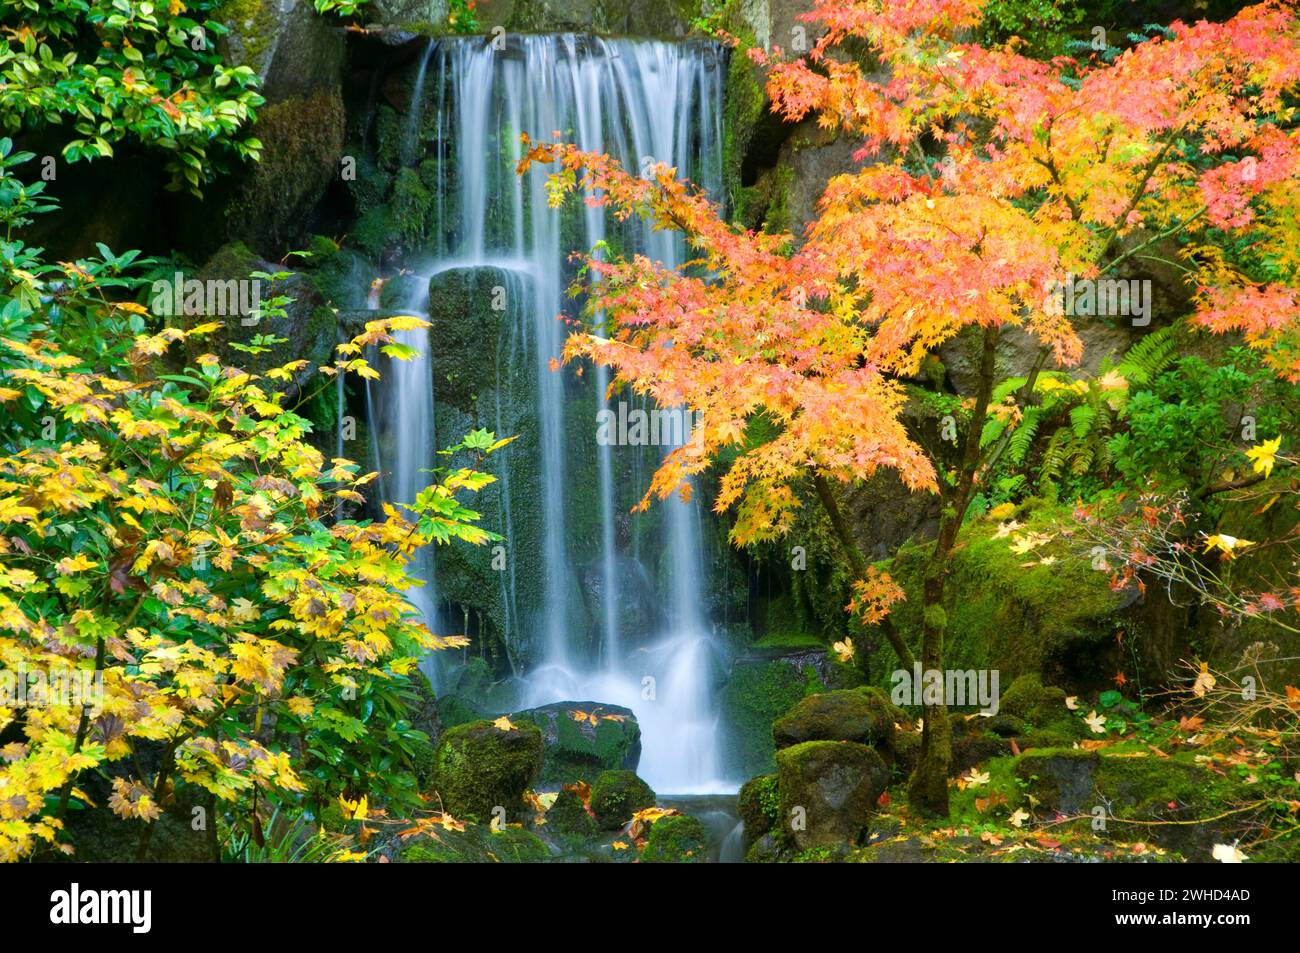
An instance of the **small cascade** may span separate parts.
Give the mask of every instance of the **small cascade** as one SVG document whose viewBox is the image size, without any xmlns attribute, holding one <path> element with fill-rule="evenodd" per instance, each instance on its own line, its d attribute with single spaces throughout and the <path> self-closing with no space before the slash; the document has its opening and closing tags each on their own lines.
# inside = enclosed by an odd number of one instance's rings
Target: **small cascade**
<svg viewBox="0 0 1300 953">
<path fill-rule="evenodd" d="M 541 140 L 555 133 L 587 150 L 608 152 L 633 171 L 661 160 L 716 194 L 721 182 L 721 106 L 724 54 L 715 44 L 619 40 L 563 35 L 510 35 L 503 50 L 479 37 L 433 40 L 418 64 L 402 161 L 438 163 L 435 225 L 419 255 L 433 260 L 415 271 L 418 293 L 400 307 L 431 316 L 435 332 L 405 332 L 402 340 L 428 357 L 391 368 L 379 385 L 387 428 L 401 437 L 382 459 L 386 499 L 409 500 L 428 483 L 420 468 L 432 466 L 435 429 L 448 441 L 473 426 L 520 438 L 487 465 L 499 479 L 476 503 L 487 525 L 507 538 L 489 577 L 493 604 L 484 614 L 509 644 L 511 668 L 522 658 L 523 707 L 567 700 L 591 700 L 633 708 L 643 729 L 642 774 L 656 790 L 681 793 L 735 789 L 721 780 L 715 684 L 724 660 L 703 608 L 704 562 L 699 504 L 672 498 L 645 515 L 628 514 L 668 447 L 616 447 L 596 441 L 596 411 L 612 407 L 604 368 L 580 378 L 569 368 L 555 370 L 569 328 L 557 317 L 575 312 L 565 290 L 576 273 L 571 256 L 606 242 L 675 265 L 685 259 L 680 236 L 616 220 L 604 209 L 580 203 L 556 210 L 549 207 L 545 167 L 517 175 L 521 132 Z M 476 355 L 490 355 L 490 370 L 461 404 L 432 397 L 435 387 L 458 388 L 464 359 L 444 344 L 470 323 L 487 339 L 476 342 Z M 440 597 L 453 601 L 483 598 L 483 587 L 465 581 L 473 572 L 459 563 L 452 575 L 440 570 Z M 444 301 L 471 315 L 452 326 Z M 418 605 L 434 621 L 431 584 Z M 416 565 L 416 572 L 432 583 L 435 566 Z"/>
<path fill-rule="evenodd" d="M 437 444 L 430 352 L 430 337 L 427 327 L 393 332 L 397 342 L 415 351 L 418 356 L 409 361 L 381 360 L 382 398 L 370 391 L 371 430 L 385 440 L 379 455 L 386 465 L 382 469 L 381 495 L 392 503 L 412 503 L 431 482 L 430 469 L 435 465 Z M 407 589 L 406 596 L 433 632 L 441 631 L 435 587 L 435 556 L 432 547 L 425 547 L 414 553 L 409 572 L 424 584 Z M 398 287 L 409 290 L 393 312 L 427 319 L 428 280 L 405 281 Z M 375 278 L 367 294 L 367 310 L 381 312 L 386 280 Z M 436 653 L 427 657 L 422 667 L 436 691 L 440 686 L 440 659 Z"/>
</svg>

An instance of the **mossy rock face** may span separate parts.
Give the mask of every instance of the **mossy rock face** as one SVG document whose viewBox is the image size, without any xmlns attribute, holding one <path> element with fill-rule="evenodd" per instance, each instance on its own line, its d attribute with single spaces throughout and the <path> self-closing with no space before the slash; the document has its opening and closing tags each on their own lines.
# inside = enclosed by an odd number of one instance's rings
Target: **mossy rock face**
<svg viewBox="0 0 1300 953">
<path fill-rule="evenodd" d="M 437 708 L 441 723 L 445 727 L 451 727 L 476 721 L 483 720 L 488 713 L 464 698 L 457 694 L 439 696 L 437 703 Z"/>
<path fill-rule="evenodd" d="M 894 723 L 906 717 L 902 711 L 888 701 L 878 689 L 863 688 L 819 693 L 805 697 L 774 723 L 772 729 L 774 744 L 778 750 L 808 741 L 848 741 L 873 746 L 889 744 L 895 732 Z"/>
<path fill-rule="evenodd" d="M 287 383 L 264 379 L 260 385 L 269 390 L 307 389 L 318 365 L 328 363 L 338 340 L 338 322 L 308 274 L 293 272 L 279 281 L 249 278 L 253 272 L 281 273 L 284 267 L 264 259 L 242 242 L 230 242 L 220 247 L 197 272 L 182 272 L 182 284 L 177 285 L 174 274 L 161 279 L 151 288 L 150 302 L 156 314 L 178 315 L 177 322 L 186 327 L 218 320 L 226 326 L 223 334 L 186 341 L 186 353 L 191 360 L 211 350 L 226 363 L 257 374 L 299 359 L 308 362 Z M 278 296 L 291 298 L 283 317 L 260 317 L 248 312 Z M 283 340 L 268 346 L 262 353 L 252 354 L 230 347 L 234 343 L 246 344 L 256 335 L 271 335 Z M 191 281 L 202 282 L 202 295 L 193 295 Z"/>
<path fill-rule="evenodd" d="M 750 779 L 740 788 L 737 807 L 739 815 L 743 823 L 743 846 L 746 852 L 761 838 L 769 832 L 780 821 L 780 802 L 776 774 L 769 774 Z"/>
<path fill-rule="evenodd" d="M 260 110 L 256 130 L 264 145 L 261 161 L 247 165 L 236 194 L 227 209 L 227 231 L 231 237 L 247 241 L 268 256 L 276 257 L 301 237 L 303 223 L 339 171 L 343 151 L 346 117 L 339 91 L 319 89 L 305 95 L 293 97 Z"/>
<path fill-rule="evenodd" d="M 547 861 L 551 855 L 545 844 L 537 835 L 516 827 L 505 827 L 497 831 L 485 824 L 467 825 L 465 831 L 441 830 L 433 836 L 413 842 L 401 850 L 400 861 L 406 863 L 537 863 Z"/>
<path fill-rule="evenodd" d="M 798 850 L 858 841 L 866 829 L 871 815 L 889 780 L 889 771 L 880 755 L 871 747 L 851 742 L 811 741 L 780 750 L 776 755 L 782 836 L 790 839 Z"/>
<path fill-rule="evenodd" d="M 1009 739 L 987 731 L 974 731 L 958 735 L 954 733 L 951 742 L 952 754 L 949 767 L 949 775 L 956 776 L 992 758 L 1007 755 L 1012 752 L 1011 743 Z"/>
<path fill-rule="evenodd" d="M 950 669 L 999 671 L 1000 683 L 1034 672 L 1080 691 L 1108 687 L 1119 664 L 1114 633 L 1132 622 L 1121 609 L 1121 599 L 1110 588 L 1109 577 L 1070 551 L 1061 532 L 1072 522 L 1067 508 L 1042 505 L 1020 514 L 1024 533 L 1039 533 L 1050 540 L 1034 552 L 1040 561 L 1027 568 L 1024 556 L 1014 553 L 1011 539 L 998 536 L 999 521 L 979 518 L 963 526 L 945 587 L 946 603 L 945 665 Z M 905 589 L 908 599 L 894 608 L 895 624 L 903 633 L 920 633 L 924 601 L 920 594 L 931 547 L 913 543 L 904 545 L 882 566 Z M 873 681 L 883 684 L 900 666 L 891 648 L 883 644 L 868 662 Z M 1031 715 L 1008 704 L 1009 687 L 1004 693 L 1000 709 L 1035 723 Z M 1062 694 L 1059 712 L 1065 714 Z M 1051 555 L 1055 562 L 1041 561 Z"/>
<path fill-rule="evenodd" d="M 1176 851 L 1189 861 L 1211 862 L 1214 843 L 1238 838 L 1243 817 L 1203 823 L 1186 823 L 1221 814 L 1235 803 L 1253 800 L 1253 793 L 1239 782 L 1216 774 L 1193 762 L 1150 755 L 1136 757 L 1102 751 L 1099 757 L 1095 783 L 1098 804 L 1106 804 L 1113 817 L 1148 822 L 1183 822 L 1153 824 L 1143 833 L 1165 849 Z M 1131 833 L 1131 826 L 1120 824 L 1113 833 L 1124 839 Z M 1239 826 L 1236 834 L 1231 833 L 1234 826 Z"/>
<path fill-rule="evenodd" d="M 1094 783 L 1100 760 L 1096 751 L 1071 748 L 1030 750 L 1017 759 L 1015 774 L 1044 809 L 1070 815 L 1089 812 L 1094 805 Z"/>
<path fill-rule="evenodd" d="M 746 777 L 770 772 L 775 768 L 772 724 L 804 697 L 828 688 L 825 673 L 827 664 L 825 648 L 810 648 L 769 656 L 757 652 L 735 660 L 730 677 L 720 697 L 720 707 L 732 742 L 727 754 L 726 770 L 733 776 Z"/>
<path fill-rule="evenodd" d="M 920 758 L 921 744 L 921 733 L 917 731 L 895 731 L 889 747 L 885 751 L 892 759 L 891 766 L 895 780 L 906 780 L 914 770 Z"/>
<path fill-rule="evenodd" d="M 498 807 L 504 808 L 508 820 L 519 820 L 524 814 L 523 794 L 541 771 L 543 754 L 542 731 L 535 725 L 523 721 L 511 730 L 505 730 L 488 721 L 476 721 L 444 730 L 435 758 L 434 786 L 446 811 L 458 818 L 467 817 L 489 822 Z"/>
<path fill-rule="evenodd" d="M 494 0 L 479 4 L 475 12 L 481 28 L 486 30 L 499 24 L 512 31 L 537 33 L 550 32 L 572 32 L 604 35 L 672 38 L 685 36 L 690 28 L 691 20 L 700 14 L 700 4 L 694 0 L 624 0 Z"/>
<path fill-rule="evenodd" d="M 591 702 L 561 702 L 516 713 L 509 717 L 517 723 L 532 723 L 540 729 L 545 745 L 545 761 L 541 777 L 542 784 L 561 784 L 579 781 L 595 782 L 603 771 L 618 769 L 634 772 L 639 761 L 641 750 L 640 728 L 631 709 Z"/>
<path fill-rule="evenodd" d="M 702 823 L 696 818 L 686 815 L 676 815 L 662 818 L 653 824 L 640 857 L 641 861 L 647 863 L 698 863 L 704 861 L 707 842 L 707 833 Z"/>
<path fill-rule="evenodd" d="M 636 812 L 655 806 L 656 795 L 649 785 L 631 770 L 609 770 L 601 773 L 592 787 L 591 807 L 601 828 L 607 830 L 615 830 L 627 823 Z"/>
</svg>

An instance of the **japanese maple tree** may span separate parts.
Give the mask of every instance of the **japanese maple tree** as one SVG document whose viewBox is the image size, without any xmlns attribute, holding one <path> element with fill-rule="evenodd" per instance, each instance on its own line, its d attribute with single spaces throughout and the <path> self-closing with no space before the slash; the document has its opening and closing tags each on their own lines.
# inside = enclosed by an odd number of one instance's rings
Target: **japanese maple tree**
<svg viewBox="0 0 1300 953">
<path fill-rule="evenodd" d="M 916 661 L 907 639 L 890 624 L 889 606 L 903 595 L 887 576 L 869 568 L 837 504 L 833 486 L 893 469 L 910 489 L 940 495 L 941 517 L 924 578 L 920 661 L 927 670 L 943 668 L 946 580 L 960 528 L 980 484 L 1005 447 L 1045 365 L 1077 365 L 1083 347 L 1070 318 L 1052 305 L 1050 291 L 1069 276 L 1095 278 L 1138 265 L 1145 254 L 1177 254 L 1196 294 L 1196 320 L 1216 330 L 1239 329 L 1268 352 L 1280 372 L 1297 378 L 1294 252 L 1287 242 L 1296 210 L 1297 148 L 1287 96 L 1300 76 L 1300 39 L 1292 10 L 1274 2 L 1252 7 L 1226 23 L 1177 24 L 1107 62 L 1043 61 L 969 42 L 981 5 L 973 0 L 920 0 L 905 4 L 822 2 L 802 18 L 824 29 L 808 56 L 790 61 L 752 49 L 748 54 L 768 67 L 772 108 L 790 122 L 814 116 L 821 127 L 861 140 L 858 169 L 832 178 L 794 251 L 791 236 L 755 233 L 730 226 L 712 201 L 661 164 L 639 179 L 609 159 L 563 143 L 531 143 L 520 172 L 535 162 L 559 162 L 551 197 L 557 205 L 570 193 L 683 233 L 694 257 L 681 270 L 641 257 L 587 263 L 588 311 L 602 323 L 570 336 L 564 355 L 613 368 L 614 384 L 696 412 L 694 439 L 665 458 L 642 502 L 690 491 L 689 479 L 729 453 L 714 509 L 734 512 L 733 543 L 744 546 L 788 533 L 794 512 L 810 495 L 825 507 L 857 580 L 854 607 L 880 626 L 905 666 Z M 976 385 L 965 398 L 956 452 L 904 426 L 905 382 L 937 348 L 965 331 L 976 346 Z M 926 701 L 921 761 L 910 783 L 910 800 L 921 811 L 947 814 L 950 737 L 945 705 Z M 996 401 L 998 339 L 1025 333 L 1038 343 L 1038 358 L 1008 399 Z M 1266 277 L 1240 265 L 1221 247 L 1243 234 L 1257 237 L 1275 265 Z M 871 74 L 844 44 L 874 52 Z M 773 437 L 753 440 L 759 418 Z"/>
</svg>

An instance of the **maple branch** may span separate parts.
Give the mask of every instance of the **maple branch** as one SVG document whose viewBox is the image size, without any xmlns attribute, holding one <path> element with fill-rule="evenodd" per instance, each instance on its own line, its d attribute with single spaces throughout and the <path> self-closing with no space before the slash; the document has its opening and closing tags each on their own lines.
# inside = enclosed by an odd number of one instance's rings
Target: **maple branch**
<svg viewBox="0 0 1300 953">
<path fill-rule="evenodd" d="M 1208 206 L 1202 206 L 1199 210 L 1181 222 L 1162 232 L 1155 234 L 1150 238 L 1121 255 L 1100 269 L 1099 274 L 1104 274 L 1151 245 L 1175 234 L 1189 225 L 1208 211 Z"/>
<path fill-rule="evenodd" d="M 1118 238 L 1119 231 L 1130 214 L 1137 206 L 1145 194 L 1147 185 L 1151 177 L 1162 162 L 1175 141 L 1186 129 L 1190 123 L 1186 123 L 1171 131 L 1160 149 L 1148 162 L 1127 206 L 1121 214 L 1116 217 L 1110 229 L 1106 244 L 1099 259 L 1104 258 L 1109 254 Z"/>
<path fill-rule="evenodd" d="M 1051 141 L 1053 123 L 1049 121 L 1047 125 L 1047 132 L 1045 146 L 1047 153 L 1047 159 L 1041 159 L 1033 156 L 1033 161 L 1047 169 L 1053 182 L 1058 188 L 1061 196 L 1070 210 L 1075 221 L 1082 223 L 1081 208 L 1069 194 L 1061 178 L 1051 153 L 1052 148 Z"/>
<path fill-rule="evenodd" d="M 852 568 L 855 578 L 865 580 L 868 574 L 868 564 L 856 542 L 834 496 L 833 491 L 823 474 L 818 473 L 813 476 L 813 483 L 819 499 L 830 520 L 836 536 Z M 903 667 L 910 670 L 915 666 L 915 658 L 888 615 L 880 621 L 879 626 L 889 642 Z"/>
<path fill-rule="evenodd" d="M 1250 476 L 1205 485 L 1198 491 L 1197 495 L 1202 498 L 1234 490 L 1243 489 L 1260 483 L 1267 479 L 1266 474 L 1258 473 Z M 1276 468 L 1280 471 L 1286 468 L 1286 466 Z"/>
</svg>

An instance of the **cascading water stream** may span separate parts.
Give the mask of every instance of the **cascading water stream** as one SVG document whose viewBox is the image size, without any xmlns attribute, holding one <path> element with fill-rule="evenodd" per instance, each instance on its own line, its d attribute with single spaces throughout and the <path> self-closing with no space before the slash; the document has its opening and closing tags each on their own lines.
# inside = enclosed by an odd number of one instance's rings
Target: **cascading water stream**
<svg viewBox="0 0 1300 953">
<path fill-rule="evenodd" d="M 673 266 L 683 261 L 681 237 L 633 223 L 616 223 L 604 209 L 586 206 L 565 215 L 549 207 L 544 167 L 516 176 L 521 132 L 542 140 L 555 133 L 587 150 L 608 152 L 632 171 L 663 160 L 717 195 L 720 179 L 722 53 L 712 44 L 609 40 L 571 35 L 514 35 L 502 50 L 481 39 L 447 38 L 433 42 L 419 65 L 411 114 L 423 134 L 404 139 L 403 152 L 415 145 L 454 173 L 439 175 L 436 233 L 423 253 L 435 257 L 431 267 L 418 269 L 426 298 L 402 304 L 418 314 L 429 308 L 426 278 L 449 273 L 488 277 L 508 306 L 492 349 L 496 377 L 492 424 L 502 436 L 526 428 L 529 436 L 505 452 L 532 455 L 531 483 L 496 461 L 498 531 L 508 538 L 509 559 L 498 577 L 507 635 L 532 661 L 524 704 L 586 699 L 634 709 L 644 738 L 640 772 L 656 790 L 680 793 L 720 791 L 719 728 L 713 689 L 719 650 L 702 609 L 703 561 L 698 504 L 672 499 L 660 505 L 657 536 L 618 532 L 618 520 L 627 511 L 630 473 L 645 475 L 670 448 L 613 447 L 573 436 L 575 406 L 607 408 L 608 372 L 600 368 L 583 382 L 553 369 L 568 329 L 557 318 L 565 306 L 571 254 L 609 240 Z M 409 500 L 425 485 L 434 450 L 431 374 L 439 374 L 438 335 L 403 331 L 426 358 L 390 369 L 382 403 L 399 438 L 385 460 L 388 499 Z M 624 611 L 628 571 L 651 577 L 663 611 L 639 618 Z M 598 605 L 585 604 L 572 553 L 597 548 Z M 540 566 L 539 605 L 528 604 L 516 591 L 520 578 Z M 519 514 L 524 495 L 539 500 L 538 533 L 530 538 Z M 423 117 L 417 107 L 428 75 L 438 79 Z M 428 580 L 434 567 L 415 567 Z"/>
</svg>

